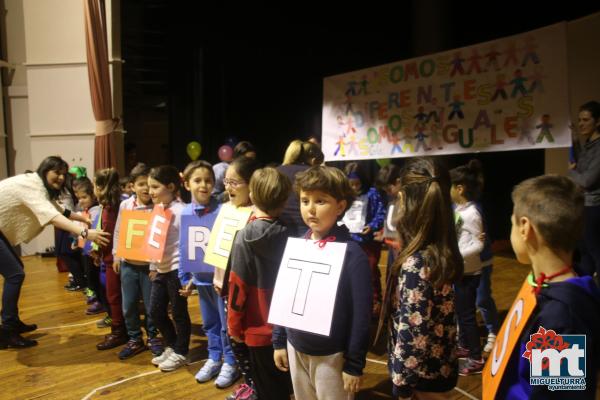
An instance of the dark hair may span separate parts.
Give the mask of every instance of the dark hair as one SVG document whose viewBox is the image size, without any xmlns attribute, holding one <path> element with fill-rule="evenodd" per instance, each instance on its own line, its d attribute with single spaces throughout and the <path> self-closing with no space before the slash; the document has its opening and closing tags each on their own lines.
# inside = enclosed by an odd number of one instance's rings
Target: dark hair
<svg viewBox="0 0 600 400">
<path fill-rule="evenodd" d="M 284 206 L 291 191 L 291 184 L 289 178 L 273 167 L 267 167 L 256 170 L 253 174 L 249 184 L 249 189 L 252 195 L 252 202 L 257 208 L 270 215 L 270 212 L 280 209 Z"/>
<path fill-rule="evenodd" d="M 173 184 L 175 188 L 174 193 L 178 191 L 181 185 L 181 178 L 178 170 L 174 166 L 168 165 L 162 165 L 151 169 L 148 176 L 166 186 L 170 184 Z"/>
<path fill-rule="evenodd" d="M 97 188 L 98 196 L 98 202 L 104 206 L 108 206 L 112 208 L 118 208 L 120 203 L 120 198 L 121 194 L 118 171 L 114 168 L 107 168 L 95 172 L 95 180 L 94 182 Z"/>
<path fill-rule="evenodd" d="M 361 194 L 367 191 L 370 185 L 370 182 L 368 182 L 364 168 L 362 164 L 358 162 L 353 161 L 346 164 L 344 168 L 344 172 L 349 179 L 356 178 L 356 177 L 360 180 L 361 184 Z M 351 175 L 355 175 L 352 178 Z"/>
<path fill-rule="evenodd" d="M 315 165 L 319 165 L 323 163 L 324 159 L 324 155 L 319 145 L 307 141 L 302 144 L 302 156 L 304 164 L 311 166 Z"/>
<path fill-rule="evenodd" d="M 248 141 L 241 141 L 234 147 L 233 152 L 233 158 L 235 159 L 239 157 L 243 156 L 248 152 L 256 152 L 256 150 L 253 144 Z"/>
<path fill-rule="evenodd" d="M 119 180 L 119 184 L 122 186 L 129 184 L 131 181 L 130 177 L 121 177 Z"/>
<path fill-rule="evenodd" d="M 201 168 L 208 170 L 214 182 L 216 179 L 212 166 L 209 162 L 202 160 L 196 160 L 189 163 L 185 168 L 183 172 L 183 178 L 185 182 L 189 182 L 194 171 Z"/>
<path fill-rule="evenodd" d="M 87 194 L 93 196 L 91 197 L 95 197 L 93 188 L 93 184 L 89 178 L 87 177 L 81 177 L 73 180 L 72 187 L 74 192 L 77 192 L 82 191 Z"/>
<path fill-rule="evenodd" d="M 134 183 L 140 176 L 148 176 L 150 172 L 150 168 L 144 163 L 139 162 L 131 170 L 129 176 L 129 180 Z"/>
<path fill-rule="evenodd" d="M 398 217 L 397 229 L 402 239 L 404 246 L 393 265 L 392 272 L 396 277 L 405 260 L 417 251 L 421 251 L 424 258 L 431 269 L 430 280 L 435 287 L 455 282 L 463 275 L 463 260 L 459 250 L 456 234 L 450 197 L 450 188 L 448 172 L 435 159 L 427 158 L 414 158 L 409 160 L 400 173 L 402 191 L 398 201 Z"/>
<path fill-rule="evenodd" d="M 469 201 L 476 201 L 480 197 L 482 189 L 483 180 L 482 165 L 480 161 L 476 159 L 472 159 L 465 165 L 460 166 L 453 169 L 450 172 L 451 181 L 452 185 L 462 185 L 464 188 L 464 196 Z"/>
<path fill-rule="evenodd" d="M 378 171 L 375 182 L 375 186 L 378 190 L 386 192 L 384 191 L 388 185 L 392 185 L 396 183 L 400 176 L 400 167 L 394 164 L 389 164 L 384 166 Z"/>
<path fill-rule="evenodd" d="M 345 211 L 349 209 L 355 198 L 355 194 L 350 186 L 349 181 L 345 174 L 339 168 L 324 166 L 314 166 L 296 174 L 294 189 L 298 195 L 302 191 L 313 191 L 317 190 L 328 194 L 335 198 L 338 202 L 344 200 L 347 202 Z M 341 214 L 340 218 L 344 217 Z"/>
<path fill-rule="evenodd" d="M 249 183 L 253 173 L 261 166 L 258 161 L 252 158 L 241 156 L 242 157 L 235 158 L 229 166 L 228 168 L 232 168 L 246 183 Z"/>
<path fill-rule="evenodd" d="M 62 172 L 64 171 L 65 178 L 65 182 L 67 182 L 68 168 L 69 170 L 68 164 L 61 158 L 57 156 L 48 156 L 41 162 L 36 171 L 42 180 L 45 187 L 48 192 L 50 198 L 54 200 L 58 198 L 62 190 L 57 190 L 53 188 L 48 184 L 47 179 L 47 174 L 49 171 Z"/>
<path fill-rule="evenodd" d="M 584 215 L 584 197 L 582 188 L 570 179 L 566 177 L 555 175 L 545 175 L 528 179 L 515 186 L 512 194 L 514 209 L 513 214 L 517 223 L 520 217 L 527 217 L 551 249 L 561 249 L 570 253 L 575 249 L 583 231 Z"/>
<path fill-rule="evenodd" d="M 600 120 L 600 103 L 596 101 L 589 101 L 582 105 L 579 109 L 580 113 L 582 111 L 589 111 L 593 119 L 597 121 Z M 600 125 L 596 125 L 596 131 L 600 132 Z"/>
</svg>

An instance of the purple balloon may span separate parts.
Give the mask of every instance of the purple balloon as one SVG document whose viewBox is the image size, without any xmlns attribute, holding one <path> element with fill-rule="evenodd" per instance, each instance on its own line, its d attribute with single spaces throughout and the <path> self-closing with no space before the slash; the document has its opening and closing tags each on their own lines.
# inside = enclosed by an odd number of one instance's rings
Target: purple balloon
<svg viewBox="0 0 600 400">
<path fill-rule="evenodd" d="M 228 162 L 232 160 L 233 153 L 233 149 L 228 145 L 222 145 L 218 150 L 218 156 L 221 161 Z"/>
</svg>

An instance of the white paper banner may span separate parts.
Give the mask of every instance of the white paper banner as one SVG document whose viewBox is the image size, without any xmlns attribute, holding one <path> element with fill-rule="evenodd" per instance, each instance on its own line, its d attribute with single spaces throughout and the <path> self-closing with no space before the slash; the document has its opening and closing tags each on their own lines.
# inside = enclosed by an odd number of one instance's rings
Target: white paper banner
<svg viewBox="0 0 600 400">
<path fill-rule="evenodd" d="M 463 48 L 325 78 L 323 107 L 322 146 L 326 160 L 370 159 L 424 155 L 520 150 L 571 146 L 567 77 L 566 26 L 564 22 L 530 32 Z"/>
<path fill-rule="evenodd" d="M 345 243 L 327 242 L 322 248 L 312 240 L 308 239 L 289 238 L 284 253 L 279 271 L 271 303 L 268 322 L 273 324 L 327 336 L 330 334 L 331 325 L 337 291 L 347 246 Z"/>
</svg>

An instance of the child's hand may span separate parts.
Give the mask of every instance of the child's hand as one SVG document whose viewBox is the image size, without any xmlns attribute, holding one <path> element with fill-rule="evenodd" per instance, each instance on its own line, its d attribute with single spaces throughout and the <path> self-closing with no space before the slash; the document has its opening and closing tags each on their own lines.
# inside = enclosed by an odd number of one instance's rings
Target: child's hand
<svg viewBox="0 0 600 400">
<path fill-rule="evenodd" d="M 222 288 L 216 285 L 213 285 L 215 291 L 220 297 L 221 293 L 221 290 Z"/>
<path fill-rule="evenodd" d="M 366 235 L 370 233 L 372 229 L 371 228 L 370 226 L 365 226 L 362 231 L 361 233 L 362 235 Z"/>
<path fill-rule="evenodd" d="M 193 283 L 190 279 L 190 281 L 184 288 L 180 289 L 179 288 L 179 292 L 180 296 L 186 297 L 190 297 L 192 294 L 193 288 L 192 290 L 193 284 Z"/>
<path fill-rule="evenodd" d="M 343 381 L 344 385 L 344 390 L 348 392 L 355 393 L 359 391 L 361 383 L 361 376 L 356 376 L 350 375 L 344 372 L 342 372 Z"/>
<path fill-rule="evenodd" d="M 242 338 L 235 336 L 230 336 L 231 339 L 237 343 L 244 343 L 244 340 Z"/>
<path fill-rule="evenodd" d="M 118 274 L 120 273 L 120 261 L 115 261 L 117 260 L 113 261 L 112 268 L 115 273 Z"/>
<path fill-rule="evenodd" d="M 152 282 L 156 277 L 158 272 L 156 271 L 149 271 L 149 277 Z"/>
<path fill-rule="evenodd" d="M 482 232 L 478 237 L 478 238 L 481 242 L 485 242 L 486 237 L 486 233 L 484 232 Z"/>
<path fill-rule="evenodd" d="M 379 242 L 383 242 L 384 239 L 383 234 L 384 234 L 382 229 L 378 231 L 374 232 L 374 240 Z"/>
<path fill-rule="evenodd" d="M 276 367 L 280 370 L 285 372 L 289 371 L 288 357 L 286 349 L 277 349 L 275 350 L 274 351 L 274 360 Z"/>
</svg>

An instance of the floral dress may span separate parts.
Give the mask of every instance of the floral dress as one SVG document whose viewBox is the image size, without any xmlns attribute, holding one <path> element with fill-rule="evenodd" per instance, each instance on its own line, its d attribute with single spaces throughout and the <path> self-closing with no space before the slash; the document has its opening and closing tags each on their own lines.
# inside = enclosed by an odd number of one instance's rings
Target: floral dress
<svg viewBox="0 0 600 400">
<path fill-rule="evenodd" d="M 406 259 L 399 272 L 398 278 L 394 283 L 391 301 L 391 318 L 388 347 L 389 358 L 388 366 L 393 384 L 395 396 L 410 397 L 413 390 L 435 392 L 444 392 L 452 389 L 457 382 L 456 335 L 456 323 L 454 303 L 454 290 L 450 284 L 445 284 L 437 290 L 429 280 L 430 267 L 419 251 Z"/>
</svg>

